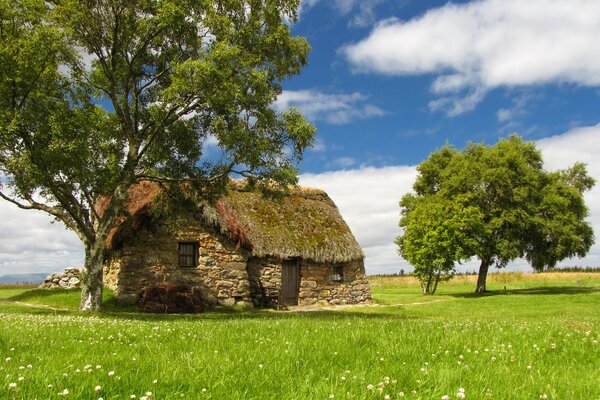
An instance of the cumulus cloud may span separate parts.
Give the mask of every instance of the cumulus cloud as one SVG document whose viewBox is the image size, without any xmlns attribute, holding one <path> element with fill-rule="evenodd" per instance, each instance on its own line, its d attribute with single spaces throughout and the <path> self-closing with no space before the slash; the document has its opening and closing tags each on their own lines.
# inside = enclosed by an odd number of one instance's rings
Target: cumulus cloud
<svg viewBox="0 0 600 400">
<path fill-rule="evenodd" d="M 450 4 L 431 10 L 419 17 L 406 21 L 391 19 L 379 22 L 367 38 L 343 48 L 343 52 L 356 71 L 389 75 L 437 74 L 430 91 L 441 98 L 429 104 L 432 109 L 444 111 L 450 116 L 472 110 L 489 90 L 500 87 L 526 86 L 553 83 L 570 83 L 586 86 L 600 86 L 600 53 L 595 51 L 600 33 L 600 1 L 572 0 L 565 2 L 550 0 L 484 0 L 461 4 Z"/>
<path fill-rule="evenodd" d="M 398 226 L 399 216 L 399 201 L 403 195 L 411 191 L 417 175 L 415 166 L 377 168 L 369 167 L 350 170 L 301 175 L 300 184 L 320 188 L 326 190 L 338 207 L 366 254 L 366 269 L 369 274 L 398 272 L 401 268 L 407 270 L 411 269 L 407 262 L 397 255 L 397 248 L 393 241 L 401 233 Z M 577 161 L 587 162 L 589 174 L 598 180 L 599 184 L 585 195 L 586 204 L 590 207 L 590 215 L 588 219 L 592 224 L 597 235 L 600 235 L 600 159 L 597 152 L 600 147 L 600 124 L 590 127 L 575 128 L 563 134 L 543 139 L 536 143 L 543 153 L 546 169 L 551 170 L 567 168 Z M 584 259 L 574 259 L 562 261 L 559 265 L 600 266 L 600 244 L 595 244 Z M 531 270 L 524 260 L 518 260 L 508 265 L 507 270 Z M 478 270 L 479 261 L 471 261 L 458 268 L 464 271 Z"/>
<path fill-rule="evenodd" d="M 399 217 L 399 200 L 406 193 L 410 191 L 416 177 L 416 168 L 404 166 L 378 168 L 368 167 L 353 170 L 326 172 L 319 174 L 301 174 L 299 184 L 324 189 L 334 201 L 362 247 L 367 257 L 367 273 L 375 273 L 398 272 L 400 268 L 409 269 L 408 264 L 398 256 L 396 246 L 393 242 L 400 232 L 398 225 Z"/>
<path fill-rule="evenodd" d="M 560 265 L 573 265 L 600 266 L 600 158 L 597 153 L 600 148 L 600 123 L 594 126 L 573 128 L 568 133 L 541 139 L 537 143 L 544 156 L 545 168 L 552 170 L 568 168 L 578 161 L 586 163 L 589 175 L 596 179 L 596 186 L 584 195 L 585 201 L 590 209 L 590 215 L 588 219 L 593 226 L 596 238 L 596 243 L 584 260 L 565 260 Z"/>
<path fill-rule="evenodd" d="M 0 275 L 36 272 L 54 272 L 61 271 L 67 266 L 83 266 L 83 250 L 79 240 L 73 232 L 67 230 L 61 222 L 53 222 L 53 218 L 40 211 L 22 210 L 5 201 L 0 201 L 0 219 L 2 223 L 2 232 L 0 232 Z"/>
<path fill-rule="evenodd" d="M 314 121 L 323 121 L 327 123 L 339 125 L 348 123 L 355 120 L 384 116 L 385 112 L 378 107 L 367 102 L 368 97 L 360 93 L 356 92 L 349 94 L 329 94 L 314 90 L 300 90 L 298 91 L 285 91 L 280 95 L 275 103 L 275 109 L 282 111 L 287 109 L 292 106 L 298 108 L 303 114 L 307 118 Z"/>
<path fill-rule="evenodd" d="M 325 2 L 336 11 L 340 16 L 346 16 L 353 13 L 348 25 L 351 27 L 365 27 L 370 25 L 375 22 L 376 16 L 374 11 L 376 7 L 386 0 L 335 0 Z M 303 0 L 301 3 L 300 12 L 300 16 L 305 13 L 317 4 L 321 2 L 321 0 Z"/>
<path fill-rule="evenodd" d="M 339 167 L 337 168 L 345 169 L 352 166 L 356 164 L 356 160 L 354 158 L 350 157 L 337 157 L 339 158 L 335 158 L 332 162 L 328 163 L 328 166 Z"/>
</svg>

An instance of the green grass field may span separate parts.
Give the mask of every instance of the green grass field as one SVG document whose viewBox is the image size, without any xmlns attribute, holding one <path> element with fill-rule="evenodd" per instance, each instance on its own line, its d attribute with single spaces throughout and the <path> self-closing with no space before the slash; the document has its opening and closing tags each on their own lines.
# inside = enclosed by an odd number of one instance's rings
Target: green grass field
<svg viewBox="0 0 600 400">
<path fill-rule="evenodd" d="M 94 316 L 77 313 L 78 293 L 0 287 L 0 399 L 46 399 L 63 398 L 86 399 L 128 399 L 132 398 L 175 399 L 442 399 L 445 395 L 450 399 L 600 399 L 600 274 L 497 274 L 490 276 L 490 295 L 473 297 L 474 277 L 461 277 L 440 287 L 434 297 L 423 297 L 413 278 L 372 278 L 372 287 L 377 306 L 308 312 L 242 311 L 212 312 L 194 316 L 137 314 L 115 305 L 110 293 L 106 292 L 107 312 Z"/>
</svg>

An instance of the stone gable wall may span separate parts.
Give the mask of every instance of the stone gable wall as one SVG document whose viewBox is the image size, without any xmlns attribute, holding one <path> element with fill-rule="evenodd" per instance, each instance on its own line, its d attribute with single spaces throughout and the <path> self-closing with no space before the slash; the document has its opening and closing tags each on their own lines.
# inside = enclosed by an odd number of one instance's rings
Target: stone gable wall
<svg viewBox="0 0 600 400">
<path fill-rule="evenodd" d="M 364 265 L 362 260 L 339 264 L 319 263 L 307 260 L 300 260 L 300 284 L 298 300 L 299 305 L 328 304 L 334 305 L 339 304 L 354 304 L 371 301 L 372 297 L 369 284 L 365 276 Z M 282 261 L 274 258 L 250 258 L 248 262 L 248 270 L 251 292 L 255 306 L 272 306 L 272 298 L 277 296 L 281 288 Z M 343 266 L 343 279 L 340 283 L 332 280 L 334 266 Z"/>
<path fill-rule="evenodd" d="M 305 260 L 301 260 L 300 265 L 300 273 L 301 277 L 299 295 L 299 305 L 328 304 L 335 305 L 356 304 L 365 302 L 369 302 L 372 298 L 369 283 L 365 276 L 364 262 L 360 260 L 337 264 L 319 263 Z M 343 269 L 343 279 L 339 282 L 333 281 L 333 270 L 334 266 L 341 266 Z"/>
<path fill-rule="evenodd" d="M 193 218 L 193 222 L 183 227 L 158 221 L 142 226 L 133 237 L 126 241 L 121 249 L 114 251 L 104 271 L 105 285 L 115 291 L 118 299 L 124 302 L 132 303 L 136 301 L 142 288 L 171 283 L 181 283 L 188 286 L 200 288 L 204 301 L 209 305 L 251 305 L 252 301 L 246 268 L 248 255 L 246 250 L 237 248 L 233 242 L 222 235 L 216 233 L 214 229 L 203 227 L 199 219 Z M 178 266 L 178 242 L 199 242 L 199 258 L 197 268 L 183 268 Z"/>
</svg>

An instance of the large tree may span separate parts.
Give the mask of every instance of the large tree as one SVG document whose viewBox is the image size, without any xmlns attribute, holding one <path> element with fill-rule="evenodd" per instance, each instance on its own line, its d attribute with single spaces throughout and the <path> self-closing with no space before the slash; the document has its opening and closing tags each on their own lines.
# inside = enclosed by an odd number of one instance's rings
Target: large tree
<svg viewBox="0 0 600 400">
<path fill-rule="evenodd" d="M 297 181 L 297 164 L 305 148 L 313 142 L 314 128 L 295 110 L 277 114 L 271 106 L 281 92 L 281 81 L 301 71 L 310 48 L 304 38 L 290 36 L 288 23 L 296 19 L 299 0 L 0 0 L 0 171 L 2 175 L 0 196 L 22 208 L 43 210 L 66 224 L 82 241 L 85 253 L 81 310 L 96 310 L 101 307 L 102 266 L 105 255 L 105 239 L 116 220 L 126 214 L 129 186 L 141 180 L 152 180 L 170 187 L 193 187 L 195 192 L 207 197 L 223 192 L 232 172 L 268 189 L 283 188 Z M 112 200 L 100 214 L 94 205 L 99 197 Z"/>
<path fill-rule="evenodd" d="M 588 176 L 584 164 L 576 163 L 569 169 L 552 172 L 544 171 L 542 156 L 533 143 L 524 141 L 514 134 L 492 146 L 471 143 L 461 152 L 448 145 L 431 154 L 429 158 L 418 166 L 418 176 L 413 188 L 416 193 L 406 195 L 401 204 L 403 216 L 400 224 L 405 226 L 405 231 L 399 240 L 399 244 L 412 236 L 431 235 L 431 231 L 440 231 L 447 224 L 427 230 L 413 231 L 420 223 L 427 227 L 433 222 L 423 220 L 431 216 L 420 207 L 430 207 L 433 198 L 437 202 L 449 202 L 456 205 L 456 212 L 449 208 L 447 218 L 458 223 L 454 230 L 443 231 L 452 245 L 446 244 L 442 253 L 447 258 L 454 254 L 454 262 L 472 256 L 479 258 L 480 264 L 476 292 L 481 293 L 486 291 L 486 278 L 490 266 L 503 267 L 511 260 L 523 257 L 537 270 L 554 267 L 558 261 L 575 256 L 583 257 L 594 242 L 592 227 L 586 220 L 588 210 L 583 199 L 583 193 L 594 185 L 594 180 Z M 437 238 L 428 237 L 416 242 L 422 252 L 435 254 L 436 247 L 441 246 Z M 466 220 L 459 217 L 469 209 L 474 209 Z"/>
</svg>

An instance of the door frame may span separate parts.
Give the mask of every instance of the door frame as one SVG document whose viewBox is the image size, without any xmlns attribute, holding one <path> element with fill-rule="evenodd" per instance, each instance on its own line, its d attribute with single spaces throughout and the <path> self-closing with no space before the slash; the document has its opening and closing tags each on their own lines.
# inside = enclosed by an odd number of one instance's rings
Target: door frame
<svg viewBox="0 0 600 400">
<path fill-rule="evenodd" d="M 282 268 L 281 275 L 281 289 L 279 301 L 280 304 L 289 306 L 298 305 L 299 296 L 300 280 L 300 264 L 299 259 L 293 259 L 289 260 L 283 260 L 281 264 Z M 294 282 L 290 282 L 291 278 L 295 276 L 295 288 L 292 288 L 294 293 L 294 297 L 284 296 L 287 294 L 285 290 L 286 286 L 286 282 L 289 282 L 290 287 Z M 295 273 L 291 272 L 295 270 Z"/>
</svg>

